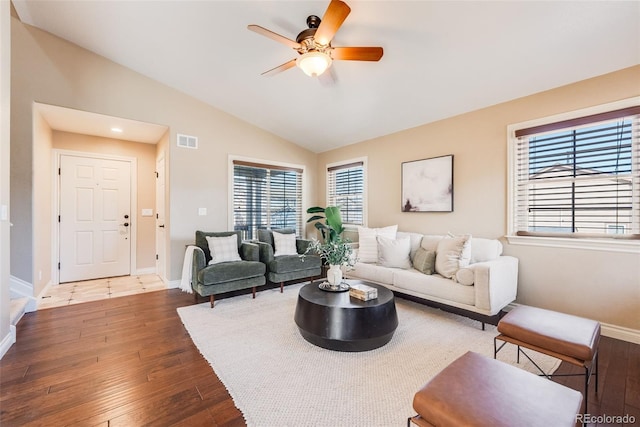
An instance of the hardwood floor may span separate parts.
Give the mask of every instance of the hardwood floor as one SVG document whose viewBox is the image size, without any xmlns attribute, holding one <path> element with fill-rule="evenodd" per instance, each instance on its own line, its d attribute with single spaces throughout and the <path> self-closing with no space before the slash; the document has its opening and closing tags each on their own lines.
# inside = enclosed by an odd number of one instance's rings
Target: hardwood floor
<svg viewBox="0 0 640 427">
<path fill-rule="evenodd" d="M 0 361 L 0 426 L 44 425 L 121 426 L 155 425 L 202 426 L 244 426 L 244 420 L 225 388 L 191 341 L 176 312 L 177 307 L 193 304 L 193 296 L 174 289 L 43 310 L 25 315 L 18 325 L 18 341 Z M 600 369 L 599 392 L 591 384 L 588 411 L 591 415 L 632 415 L 640 425 L 640 346 L 604 337 L 600 346 Z M 582 379 L 575 377 L 562 377 L 556 380 L 582 391 Z M 571 373 L 574 366 L 563 364 L 558 372 Z"/>
</svg>

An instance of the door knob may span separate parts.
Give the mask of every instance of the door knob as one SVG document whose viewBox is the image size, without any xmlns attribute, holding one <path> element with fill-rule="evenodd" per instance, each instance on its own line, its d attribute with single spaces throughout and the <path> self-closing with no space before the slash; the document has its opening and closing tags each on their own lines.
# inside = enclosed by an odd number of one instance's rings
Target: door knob
<svg viewBox="0 0 640 427">
<path fill-rule="evenodd" d="M 130 226 L 129 225 L 128 221 L 127 223 L 126 221 L 123 225 L 126 227 Z"/>
<path fill-rule="evenodd" d="M 129 218 L 129 215 L 124 215 L 124 218 L 127 219 Z"/>
</svg>

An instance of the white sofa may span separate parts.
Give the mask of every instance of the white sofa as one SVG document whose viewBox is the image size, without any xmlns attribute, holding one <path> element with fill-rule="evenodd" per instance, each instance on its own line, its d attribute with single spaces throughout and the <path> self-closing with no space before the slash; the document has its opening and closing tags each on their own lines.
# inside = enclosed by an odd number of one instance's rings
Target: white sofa
<svg viewBox="0 0 640 427">
<path fill-rule="evenodd" d="M 500 317 L 499 313 L 507 305 L 515 300 L 517 291 L 518 258 L 502 255 L 502 245 L 500 241 L 493 239 L 476 238 L 469 236 L 463 252 L 457 262 L 459 268 L 451 278 L 447 278 L 437 272 L 426 274 L 416 269 L 414 262 L 418 249 L 423 248 L 422 253 L 435 252 L 436 264 L 443 259 L 446 253 L 444 249 L 449 241 L 442 243 L 443 239 L 451 239 L 456 236 L 423 235 L 418 233 L 396 232 L 396 239 L 409 239 L 409 253 L 410 263 L 401 268 L 384 266 L 380 259 L 375 262 L 357 262 L 353 268 L 345 270 L 345 277 L 352 279 L 359 279 L 383 285 L 395 292 L 415 297 L 438 307 L 461 314 L 483 322 L 495 324 Z M 377 241 L 380 246 L 381 238 L 377 236 Z M 383 249 L 378 245 L 378 251 Z M 439 247 L 443 250 L 438 252 Z M 445 272 L 450 275 L 451 271 Z"/>
</svg>

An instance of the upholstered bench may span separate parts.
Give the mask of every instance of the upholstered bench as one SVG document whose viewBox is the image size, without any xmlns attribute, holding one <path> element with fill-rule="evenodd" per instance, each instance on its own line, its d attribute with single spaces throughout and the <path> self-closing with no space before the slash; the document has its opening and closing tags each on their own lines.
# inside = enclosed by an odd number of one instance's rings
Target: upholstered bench
<svg viewBox="0 0 640 427">
<path fill-rule="evenodd" d="M 595 387 L 596 393 L 598 386 L 598 346 L 600 338 L 600 324 L 596 321 L 553 311 L 527 306 L 518 306 L 505 315 L 500 321 L 497 329 L 500 334 L 494 338 L 494 359 L 500 350 L 508 342 L 518 346 L 517 359 L 518 363 L 521 353 L 531 361 L 545 377 L 551 378 L 555 375 L 546 373 L 521 349 L 524 347 L 553 357 L 572 364 L 584 369 L 584 374 L 565 374 L 561 376 L 584 375 L 584 410 L 586 414 L 588 399 L 588 387 L 591 375 L 595 375 Z M 500 347 L 497 346 L 497 340 L 504 341 Z"/>
<path fill-rule="evenodd" d="M 413 407 L 418 415 L 408 418 L 407 427 L 412 423 L 419 426 L 490 426 L 494 427 L 533 426 L 576 426 L 576 416 L 580 413 L 582 397 L 579 392 L 500 361 L 472 352 L 467 352 L 444 369 L 419 390 L 414 396 Z"/>
</svg>

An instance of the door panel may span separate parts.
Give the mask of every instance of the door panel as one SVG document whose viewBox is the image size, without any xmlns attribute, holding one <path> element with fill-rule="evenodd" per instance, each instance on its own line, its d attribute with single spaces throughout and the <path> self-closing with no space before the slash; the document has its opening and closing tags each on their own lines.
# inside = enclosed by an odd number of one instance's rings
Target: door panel
<svg viewBox="0 0 640 427">
<path fill-rule="evenodd" d="M 131 163 L 126 161 L 67 155 L 62 155 L 60 161 L 60 282 L 66 282 L 124 275 L 130 274 L 130 205 L 131 183 Z"/>
</svg>

